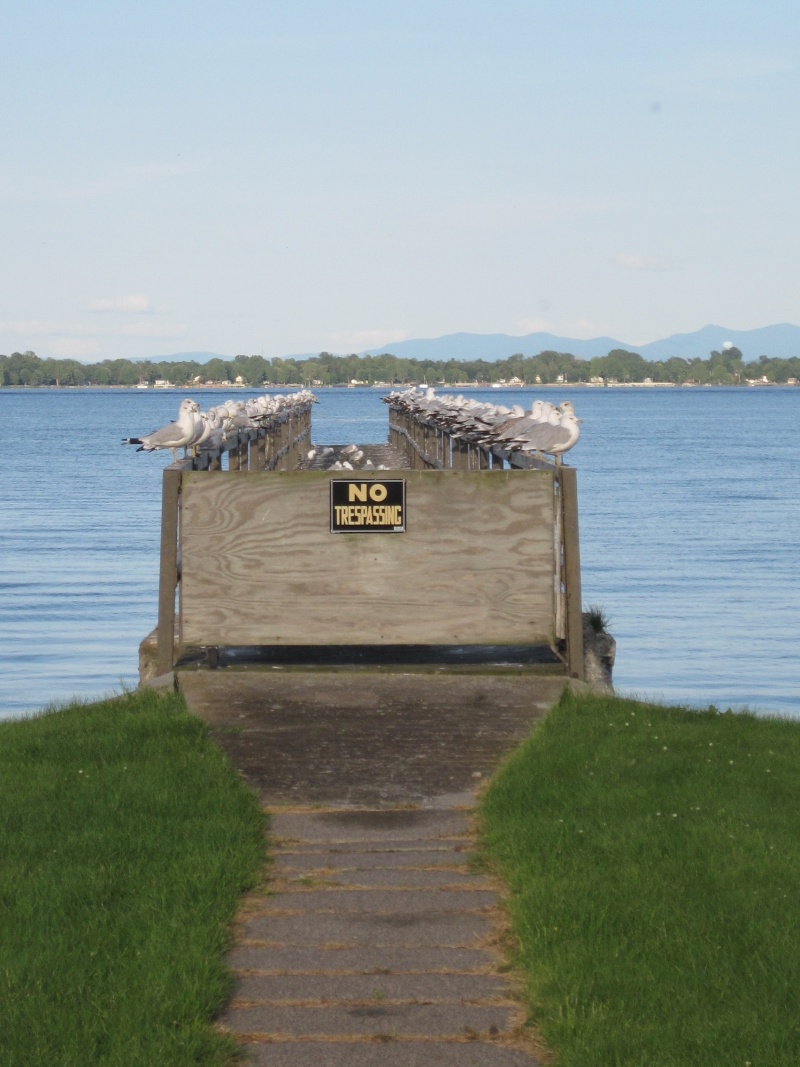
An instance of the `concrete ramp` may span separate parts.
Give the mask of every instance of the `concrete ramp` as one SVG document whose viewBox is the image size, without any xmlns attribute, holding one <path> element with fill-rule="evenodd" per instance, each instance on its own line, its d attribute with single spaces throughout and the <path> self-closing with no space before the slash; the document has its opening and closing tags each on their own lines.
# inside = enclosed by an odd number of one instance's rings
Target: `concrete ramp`
<svg viewBox="0 0 800 1067">
<path fill-rule="evenodd" d="M 267 806 L 290 804 L 375 805 L 424 804 L 436 798 L 455 797 L 471 803 L 471 793 L 559 697 L 567 679 L 523 671 L 512 673 L 443 673 L 420 671 L 385 672 L 365 670 L 226 670 L 177 672 L 178 681 L 190 709 L 208 724 L 217 741 Z"/>
</svg>

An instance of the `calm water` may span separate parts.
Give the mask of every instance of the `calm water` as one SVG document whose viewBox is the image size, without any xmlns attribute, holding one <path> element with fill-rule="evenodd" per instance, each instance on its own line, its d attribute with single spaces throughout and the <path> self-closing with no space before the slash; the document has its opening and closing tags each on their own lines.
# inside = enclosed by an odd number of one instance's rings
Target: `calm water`
<svg viewBox="0 0 800 1067">
<path fill-rule="evenodd" d="M 798 563 L 800 520 L 800 388 L 738 389 L 485 391 L 494 402 L 529 404 L 537 394 L 556 400 L 570 396 L 584 421 L 581 440 L 569 457 L 578 470 L 584 603 L 604 606 L 619 646 L 615 680 L 620 691 L 701 705 L 711 703 L 800 716 L 800 569 Z M 119 443 L 122 436 L 147 432 L 175 417 L 181 392 L 0 390 L 0 443 L 5 457 L 0 482 L 0 717 L 14 716 L 73 695 L 93 697 L 136 684 L 138 644 L 156 622 L 161 470 L 170 456 L 137 454 Z M 321 390 L 313 422 L 315 443 L 384 442 L 388 417 L 377 390 Z M 196 397 L 205 408 L 229 393 L 202 392 Z"/>
</svg>

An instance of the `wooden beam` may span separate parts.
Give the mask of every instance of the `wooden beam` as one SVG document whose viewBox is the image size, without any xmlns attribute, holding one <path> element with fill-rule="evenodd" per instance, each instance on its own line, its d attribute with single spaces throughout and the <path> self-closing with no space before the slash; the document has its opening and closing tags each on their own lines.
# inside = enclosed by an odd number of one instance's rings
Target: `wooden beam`
<svg viewBox="0 0 800 1067">
<path fill-rule="evenodd" d="M 168 468 L 163 471 L 162 486 L 162 509 L 157 642 L 157 670 L 159 675 L 167 674 L 173 669 L 175 633 L 175 594 L 178 578 L 178 542 L 179 500 L 182 475 L 181 470 Z"/>
<path fill-rule="evenodd" d="M 582 622 L 582 605 L 576 472 L 574 468 L 561 466 L 557 470 L 561 489 L 561 505 L 563 510 L 564 566 L 564 580 L 566 591 L 566 628 L 568 671 L 571 677 L 585 680 Z"/>
</svg>

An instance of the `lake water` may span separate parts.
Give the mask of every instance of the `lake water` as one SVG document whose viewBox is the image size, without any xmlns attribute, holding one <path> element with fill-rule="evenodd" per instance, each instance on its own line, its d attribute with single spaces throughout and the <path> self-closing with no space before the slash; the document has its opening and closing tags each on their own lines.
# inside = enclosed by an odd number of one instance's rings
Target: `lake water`
<svg viewBox="0 0 800 1067">
<path fill-rule="evenodd" d="M 532 398 L 572 399 L 583 422 L 581 440 L 568 458 L 578 471 L 584 605 L 597 604 L 606 609 L 618 647 L 615 681 L 619 691 L 697 705 L 713 704 L 800 716 L 800 569 L 798 562 L 800 522 L 800 388 L 716 389 L 655 389 L 470 391 L 470 395 L 529 406 Z M 16 716 L 70 696 L 94 697 L 137 684 L 138 642 L 156 625 L 161 471 L 171 457 L 121 447 L 120 438 L 146 432 L 174 418 L 182 391 L 0 390 L 0 443 L 4 457 L 0 483 L 0 717 Z M 385 442 L 388 413 L 378 390 L 322 390 L 312 416 L 315 443 Z M 204 408 L 231 394 L 202 391 L 196 397 Z"/>
</svg>

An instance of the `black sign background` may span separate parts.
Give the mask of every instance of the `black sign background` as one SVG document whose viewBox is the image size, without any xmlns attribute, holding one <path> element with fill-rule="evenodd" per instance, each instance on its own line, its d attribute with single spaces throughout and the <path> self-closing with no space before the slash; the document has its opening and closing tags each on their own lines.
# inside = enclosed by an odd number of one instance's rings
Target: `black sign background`
<svg viewBox="0 0 800 1067">
<path fill-rule="evenodd" d="M 405 480 L 380 480 L 332 479 L 330 483 L 330 532 L 335 533 L 397 533 L 405 531 Z"/>
</svg>

